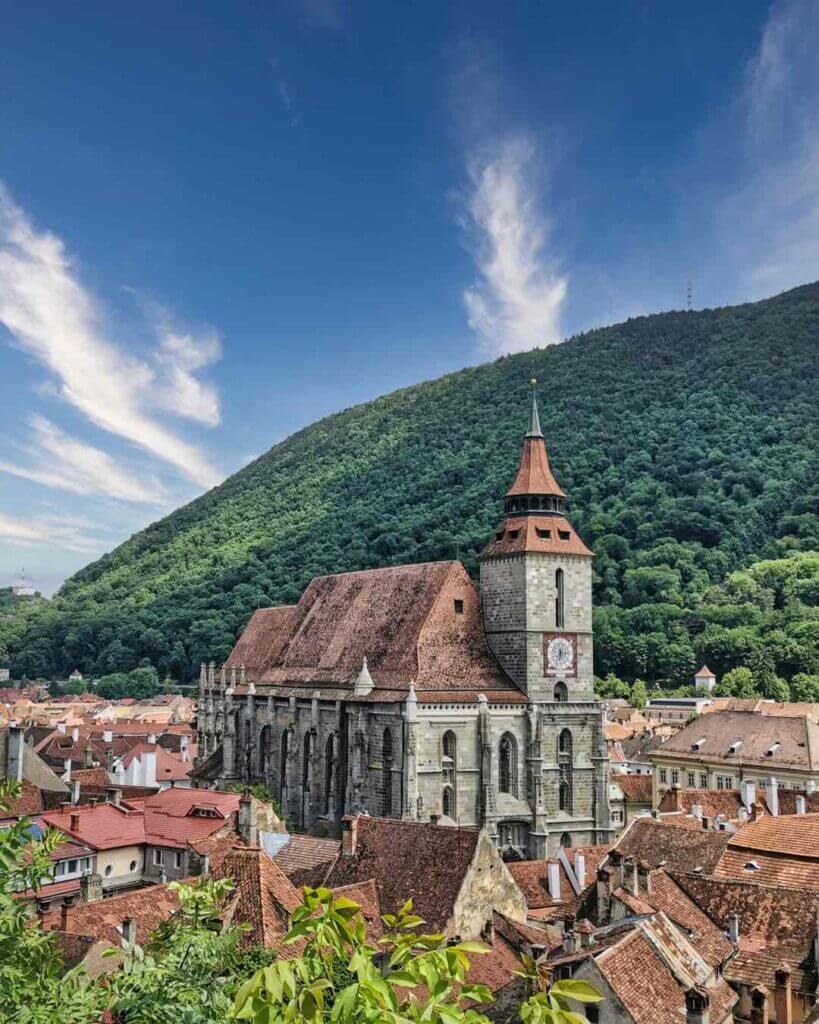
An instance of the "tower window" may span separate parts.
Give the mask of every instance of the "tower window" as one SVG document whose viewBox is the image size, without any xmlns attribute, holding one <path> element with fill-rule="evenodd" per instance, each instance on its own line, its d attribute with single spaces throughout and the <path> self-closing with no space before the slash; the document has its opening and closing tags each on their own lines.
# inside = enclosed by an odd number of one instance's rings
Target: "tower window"
<svg viewBox="0 0 819 1024">
<path fill-rule="evenodd" d="M 505 530 L 501 530 L 496 533 L 496 540 L 500 541 L 504 538 L 505 534 Z"/>
<path fill-rule="evenodd" d="M 464 604 L 463 600 L 459 599 L 454 599 L 454 610 L 456 614 L 463 614 L 464 608 Z"/>
<path fill-rule="evenodd" d="M 538 537 L 544 539 L 551 539 L 551 530 L 549 529 L 537 527 L 536 532 Z"/>
<path fill-rule="evenodd" d="M 560 629 L 564 628 L 564 573 L 562 569 L 557 569 L 555 576 L 556 601 L 555 608 L 555 619 L 556 627 Z"/>
<path fill-rule="evenodd" d="M 501 738 L 499 750 L 499 792 L 517 796 L 518 790 L 517 745 L 514 738 L 511 734 L 507 733 Z"/>
<path fill-rule="evenodd" d="M 517 529 L 508 531 L 508 535 L 510 539 L 516 539 L 520 533 L 520 529 Z"/>
<path fill-rule="evenodd" d="M 442 809 L 444 815 L 453 820 L 455 816 L 455 800 L 453 788 L 446 786 L 443 791 Z"/>
<path fill-rule="evenodd" d="M 568 541 L 571 539 L 571 535 L 570 531 L 564 530 L 558 530 L 559 538 L 564 541 Z"/>
<path fill-rule="evenodd" d="M 393 740 L 391 730 L 388 728 L 384 730 L 382 742 L 383 784 L 382 811 L 385 817 L 391 817 L 393 808 L 392 797 Z"/>
<path fill-rule="evenodd" d="M 571 814 L 573 805 L 573 738 L 570 729 L 565 729 L 560 733 L 558 745 L 559 805 L 560 810 Z"/>
</svg>

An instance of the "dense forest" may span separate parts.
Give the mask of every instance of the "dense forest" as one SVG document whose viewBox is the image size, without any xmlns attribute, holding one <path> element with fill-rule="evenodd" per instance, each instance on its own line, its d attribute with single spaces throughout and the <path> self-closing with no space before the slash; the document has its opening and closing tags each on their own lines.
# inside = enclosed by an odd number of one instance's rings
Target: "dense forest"
<svg viewBox="0 0 819 1024">
<path fill-rule="evenodd" d="M 557 346 L 505 358 L 406 389 L 326 418 L 277 445 L 212 491 L 140 533 L 69 579 L 51 602 L 31 602 L 0 616 L 0 648 L 17 676 L 49 676 L 79 667 L 87 674 L 127 671 L 147 662 L 180 680 L 195 676 L 200 659 L 223 659 L 251 612 L 261 605 L 295 602 L 312 576 L 336 571 L 461 556 L 471 573 L 502 509 L 502 495 L 515 470 L 526 420 L 532 363 L 538 380 L 542 422 L 557 477 L 569 495 L 569 515 L 595 553 L 596 673 L 677 687 L 705 660 L 720 676 L 732 669 L 748 670 L 743 689 L 782 695 L 819 691 L 819 569 L 815 552 L 819 550 L 819 387 L 819 283 L 757 303 L 697 312 L 661 313 L 586 333 Z"/>
</svg>

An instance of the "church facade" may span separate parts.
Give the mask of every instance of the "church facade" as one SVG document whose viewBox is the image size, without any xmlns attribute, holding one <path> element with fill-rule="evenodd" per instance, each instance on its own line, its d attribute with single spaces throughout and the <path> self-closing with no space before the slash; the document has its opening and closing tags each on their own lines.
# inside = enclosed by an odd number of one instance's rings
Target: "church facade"
<svg viewBox="0 0 819 1024">
<path fill-rule="evenodd" d="M 608 763 L 601 705 L 594 700 L 592 658 L 592 556 L 565 515 L 565 495 L 553 476 L 534 401 L 517 476 L 505 497 L 504 517 L 480 558 L 480 593 L 460 562 L 427 563 L 314 578 L 297 605 L 257 610 L 223 666 L 202 666 L 198 718 L 201 776 L 222 783 L 263 781 L 277 797 L 288 819 L 297 827 L 319 829 L 353 813 L 485 827 L 506 857 L 539 858 L 554 854 L 559 846 L 606 843 L 612 838 Z"/>
</svg>

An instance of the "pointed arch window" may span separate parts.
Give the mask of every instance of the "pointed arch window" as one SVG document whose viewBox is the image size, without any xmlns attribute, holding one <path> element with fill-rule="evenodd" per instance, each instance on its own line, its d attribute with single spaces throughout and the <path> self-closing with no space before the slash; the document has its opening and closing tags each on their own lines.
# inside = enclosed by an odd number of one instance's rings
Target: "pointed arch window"
<svg viewBox="0 0 819 1024">
<path fill-rule="evenodd" d="M 454 785 L 455 773 L 457 766 L 457 739 L 454 732 L 448 731 L 444 733 L 442 740 L 442 776 L 444 785 Z"/>
<path fill-rule="evenodd" d="M 312 752 L 313 742 L 312 744 L 313 737 L 311 733 L 307 732 L 304 737 L 303 760 L 303 777 L 302 782 L 305 793 L 310 789 L 310 773 Z"/>
<path fill-rule="evenodd" d="M 456 818 L 455 793 L 452 786 L 444 786 L 443 790 L 442 805 L 443 815 L 453 820 Z"/>
<path fill-rule="evenodd" d="M 571 731 L 567 728 L 560 733 L 558 744 L 559 794 L 559 809 L 571 815 L 573 807 L 573 781 L 572 777 L 573 765 L 573 739 Z"/>
<path fill-rule="evenodd" d="M 560 838 L 560 843 L 561 847 L 566 848 L 572 848 L 572 837 L 570 833 L 564 831 Z"/>
<path fill-rule="evenodd" d="M 557 568 L 555 576 L 555 624 L 557 629 L 563 629 L 565 624 L 564 605 L 565 597 L 564 593 L 565 587 L 563 569 Z"/>
<path fill-rule="evenodd" d="M 382 806 L 384 817 L 392 816 L 392 785 L 393 753 L 393 739 L 391 730 L 386 728 L 383 735 L 382 744 L 383 784 L 383 793 Z"/>
<path fill-rule="evenodd" d="M 499 748 L 499 792 L 518 797 L 518 779 L 517 746 L 515 737 L 506 732 L 501 738 Z"/>
<path fill-rule="evenodd" d="M 330 814 L 334 809 L 334 799 L 335 764 L 335 735 L 331 734 L 328 738 L 325 747 L 325 774 L 324 797 L 324 806 L 325 814 Z"/>
<path fill-rule="evenodd" d="M 258 771 L 261 776 L 266 776 L 268 769 L 268 764 L 271 730 L 269 725 L 265 725 L 260 732 L 258 758 Z"/>
<path fill-rule="evenodd" d="M 556 683 L 554 689 L 554 702 L 568 702 L 568 691 L 566 683 L 561 680 Z"/>
<path fill-rule="evenodd" d="M 281 742 L 280 761 L 280 802 L 284 802 L 287 789 L 288 779 L 287 780 L 290 736 L 289 730 L 285 729 L 282 734 Z"/>
</svg>

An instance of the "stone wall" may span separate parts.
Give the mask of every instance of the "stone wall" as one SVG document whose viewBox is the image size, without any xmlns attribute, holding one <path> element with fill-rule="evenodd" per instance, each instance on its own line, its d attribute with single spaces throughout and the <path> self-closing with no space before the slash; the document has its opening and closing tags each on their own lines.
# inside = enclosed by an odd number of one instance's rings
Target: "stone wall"
<svg viewBox="0 0 819 1024">
<path fill-rule="evenodd" d="M 447 934 L 467 937 L 480 935 L 486 925 L 491 922 L 493 909 L 511 918 L 522 922 L 526 920 L 526 900 L 486 831 L 481 831 L 473 860 L 465 876 L 447 927 Z"/>
</svg>

